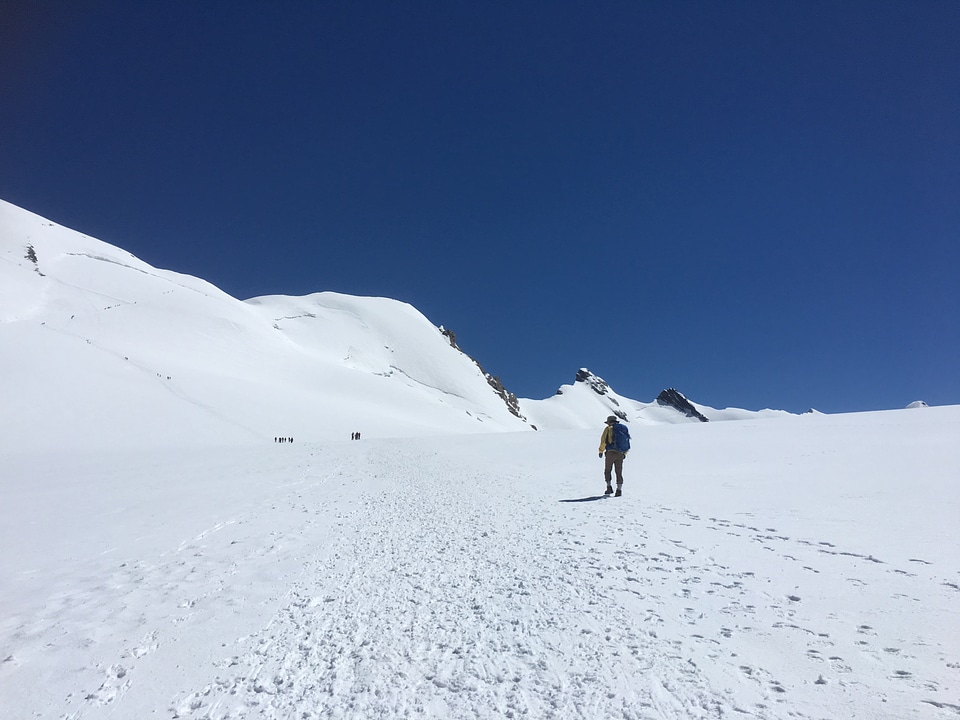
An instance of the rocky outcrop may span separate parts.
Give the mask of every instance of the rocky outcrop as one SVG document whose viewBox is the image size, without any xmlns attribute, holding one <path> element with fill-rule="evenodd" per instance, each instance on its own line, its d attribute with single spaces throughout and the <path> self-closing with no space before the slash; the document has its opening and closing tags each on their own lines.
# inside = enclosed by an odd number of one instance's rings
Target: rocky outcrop
<svg viewBox="0 0 960 720">
<path fill-rule="evenodd" d="M 498 377 L 485 372 L 478 362 L 477 364 L 486 378 L 488 383 L 495 392 L 504 402 L 511 413 L 522 420 L 527 420 L 521 413 L 519 401 L 516 395 L 506 389 Z"/>
<path fill-rule="evenodd" d="M 527 419 L 521 414 L 519 401 L 516 395 L 506 389 L 499 378 L 486 372 L 480 363 L 474 358 L 465 352 L 457 345 L 455 333 L 440 325 L 439 330 L 448 340 L 451 346 L 465 355 L 476 364 L 492 389 L 503 400 L 511 414 L 525 421 Z"/>
<path fill-rule="evenodd" d="M 44 273 L 41 272 L 39 268 L 38 258 L 34 247 L 31 243 L 26 246 L 26 252 L 24 257 L 34 264 L 34 269 L 39 275 L 44 276 Z"/>
<path fill-rule="evenodd" d="M 444 335 L 448 340 L 453 348 L 462 351 L 459 347 L 456 342 L 456 336 L 453 331 L 448 329 L 443 326 L 440 326 L 439 329 L 442 335 Z"/>
<path fill-rule="evenodd" d="M 601 378 L 595 375 L 585 368 L 581 368 L 576 374 L 575 382 L 582 382 L 588 384 L 594 392 L 602 396 L 607 396 L 610 390 L 609 385 Z"/>
<path fill-rule="evenodd" d="M 708 422 L 708 418 L 699 412 L 683 395 L 673 388 L 662 390 L 656 400 L 659 405 L 673 408 L 682 413 L 688 417 L 698 419 L 702 422 Z"/>
</svg>

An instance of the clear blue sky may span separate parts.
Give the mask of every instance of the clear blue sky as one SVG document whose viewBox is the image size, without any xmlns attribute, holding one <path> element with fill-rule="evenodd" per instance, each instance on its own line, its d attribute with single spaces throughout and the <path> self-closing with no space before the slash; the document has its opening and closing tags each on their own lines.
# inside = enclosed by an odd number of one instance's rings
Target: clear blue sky
<svg viewBox="0 0 960 720">
<path fill-rule="evenodd" d="M 238 298 L 329 290 L 402 299 L 456 332 L 461 346 L 521 397 L 547 397 L 586 365 L 623 394 L 646 402 L 670 385 L 705 405 L 835 412 L 960 402 L 960 2 L 384 2 L 16 2 L 0 4 L 0 197 L 132 252 L 153 265 L 203 277 Z"/>
</svg>

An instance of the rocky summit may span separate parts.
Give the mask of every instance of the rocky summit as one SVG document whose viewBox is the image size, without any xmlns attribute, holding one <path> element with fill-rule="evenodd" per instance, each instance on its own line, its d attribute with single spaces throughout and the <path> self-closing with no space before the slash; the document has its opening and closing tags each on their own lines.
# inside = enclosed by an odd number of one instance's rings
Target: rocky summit
<svg viewBox="0 0 960 720">
<path fill-rule="evenodd" d="M 662 391 L 657 397 L 656 402 L 662 406 L 674 408 L 688 417 L 699 419 L 702 422 L 708 422 L 708 418 L 706 417 L 693 406 L 688 399 L 675 389 L 669 388 Z"/>
</svg>

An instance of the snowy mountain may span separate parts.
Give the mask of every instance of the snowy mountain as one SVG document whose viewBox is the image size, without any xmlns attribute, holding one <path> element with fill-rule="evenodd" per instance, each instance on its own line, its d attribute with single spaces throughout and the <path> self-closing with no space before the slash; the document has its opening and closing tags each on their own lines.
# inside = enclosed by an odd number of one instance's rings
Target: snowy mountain
<svg viewBox="0 0 960 720">
<path fill-rule="evenodd" d="M 205 444 L 251 439 L 345 437 L 355 430 L 381 436 L 486 432 L 530 429 L 491 387 L 483 371 L 411 305 L 384 298 L 353 297 L 327 292 L 301 297 L 263 297 L 241 302 L 200 279 L 151 267 L 127 252 L 0 201 L 0 358 L 5 406 L 0 418 L 0 443 L 10 447 L 180 444 L 194 439 Z"/>
<path fill-rule="evenodd" d="M 649 404 L 625 398 L 586 368 L 548 400 L 518 400 L 457 347 L 456 339 L 403 302 L 329 294 L 236 300 L 202 280 L 154 268 L 123 251 L 0 202 L 0 669 L 0 716 L 5 720 L 119 719 L 262 720 L 365 718 L 570 718 L 817 720 L 938 720 L 960 714 L 959 406 L 831 416 L 707 408 L 668 388 Z M 596 430 L 609 413 L 635 424 L 622 498 L 604 498 Z"/>
<path fill-rule="evenodd" d="M 239 301 L 201 279 L 152 267 L 125 251 L 0 201 L 0 360 L 5 408 L 0 417 L 0 447 L 96 447 L 105 445 L 208 444 L 283 437 L 310 439 L 344 437 L 357 430 L 374 437 L 598 427 L 611 411 L 631 423 L 689 422 L 699 419 L 675 402 L 643 403 L 620 396 L 587 369 L 547 400 L 518 399 L 460 349 L 452 332 L 434 326 L 412 306 L 394 300 L 323 292 L 303 297 L 271 296 Z M 722 411 L 696 406 L 710 420 L 759 416 L 745 411 Z"/>
<path fill-rule="evenodd" d="M 670 424 L 696 422 L 707 420 L 713 421 L 770 418 L 791 416 L 788 412 L 774 410 L 752 411 L 733 409 L 720 410 L 690 402 L 675 389 L 665 389 L 654 402 L 644 403 L 617 394 L 606 381 L 585 368 L 580 368 L 572 384 L 561 386 L 555 395 L 543 400 L 521 399 L 520 405 L 523 415 L 538 429 L 556 430 L 561 429 L 581 429 L 599 427 L 607 416 L 615 415 L 625 422 L 644 425 L 666 423 Z"/>
</svg>

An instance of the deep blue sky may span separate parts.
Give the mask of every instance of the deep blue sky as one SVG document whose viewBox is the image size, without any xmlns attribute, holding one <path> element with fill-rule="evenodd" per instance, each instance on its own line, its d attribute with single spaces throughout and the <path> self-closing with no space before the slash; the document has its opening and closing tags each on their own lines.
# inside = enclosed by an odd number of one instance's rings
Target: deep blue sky
<svg viewBox="0 0 960 720">
<path fill-rule="evenodd" d="M 329 290 L 402 299 L 456 332 L 461 346 L 521 397 L 547 397 L 586 365 L 624 395 L 648 402 L 668 385 L 707 405 L 835 412 L 901 407 L 918 398 L 933 404 L 960 404 L 960 2 L 388 2 L 30 2 L 0 4 L 0 197 L 132 252 L 153 265 L 203 277 L 238 298 Z"/>
</svg>

